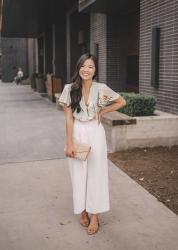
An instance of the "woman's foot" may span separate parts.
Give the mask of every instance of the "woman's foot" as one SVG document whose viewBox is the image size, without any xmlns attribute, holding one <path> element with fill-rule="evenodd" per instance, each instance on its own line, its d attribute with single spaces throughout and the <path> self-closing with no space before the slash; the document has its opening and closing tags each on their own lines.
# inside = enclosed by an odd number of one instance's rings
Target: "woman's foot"
<svg viewBox="0 0 178 250">
<path fill-rule="evenodd" d="M 85 227 L 88 227 L 90 223 L 90 220 L 87 212 L 86 211 L 85 209 L 81 214 L 80 217 L 80 224 Z"/>
<path fill-rule="evenodd" d="M 99 219 L 97 215 L 92 215 L 89 226 L 88 225 L 88 230 L 87 231 L 89 235 L 91 235 L 97 233 L 97 232 L 99 228 Z"/>
</svg>

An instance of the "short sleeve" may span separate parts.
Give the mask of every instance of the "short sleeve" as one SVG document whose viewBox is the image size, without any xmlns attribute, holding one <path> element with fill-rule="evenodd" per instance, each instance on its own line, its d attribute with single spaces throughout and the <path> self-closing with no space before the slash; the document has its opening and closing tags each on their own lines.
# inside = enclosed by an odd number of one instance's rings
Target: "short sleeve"
<svg viewBox="0 0 178 250">
<path fill-rule="evenodd" d="M 65 86 L 59 99 L 59 104 L 63 105 L 66 104 L 68 106 L 70 106 L 71 102 L 70 92 L 71 88 L 71 84 L 69 84 L 65 85 Z"/>
<path fill-rule="evenodd" d="M 106 106 L 110 104 L 114 101 L 120 97 L 120 95 L 116 92 L 114 91 L 109 87 L 105 84 L 101 84 L 101 86 L 99 88 L 99 98 L 98 102 L 99 106 Z"/>
</svg>

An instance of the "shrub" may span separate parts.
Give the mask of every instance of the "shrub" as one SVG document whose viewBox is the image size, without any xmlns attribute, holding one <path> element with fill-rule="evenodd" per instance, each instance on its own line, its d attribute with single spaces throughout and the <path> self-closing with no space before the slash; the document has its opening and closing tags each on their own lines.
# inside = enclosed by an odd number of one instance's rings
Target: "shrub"
<svg viewBox="0 0 178 250">
<path fill-rule="evenodd" d="M 130 116 L 148 116 L 153 115 L 155 108 L 156 101 L 154 97 L 153 96 L 149 96 L 142 94 L 130 93 L 126 93 L 124 92 L 120 94 L 124 97 L 124 98 L 126 101 L 126 106 L 125 106 L 119 110 L 118 111 L 122 113 L 126 114 Z"/>
</svg>

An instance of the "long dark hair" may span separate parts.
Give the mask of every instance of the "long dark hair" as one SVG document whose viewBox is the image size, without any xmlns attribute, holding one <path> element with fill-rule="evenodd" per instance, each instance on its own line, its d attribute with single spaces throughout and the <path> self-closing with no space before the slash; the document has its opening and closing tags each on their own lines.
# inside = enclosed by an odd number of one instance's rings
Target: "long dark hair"
<svg viewBox="0 0 178 250">
<path fill-rule="evenodd" d="M 97 60 L 95 56 L 89 53 L 85 53 L 87 54 L 84 54 L 78 59 L 75 70 L 74 74 L 71 80 L 72 83 L 70 95 L 71 97 L 71 108 L 73 113 L 76 109 L 78 114 L 81 110 L 80 103 L 80 101 L 82 97 L 82 80 L 79 74 L 79 71 L 81 67 L 87 59 L 92 59 L 95 65 L 95 73 L 93 77 L 93 80 L 96 76 L 98 71 L 97 66 Z"/>
</svg>

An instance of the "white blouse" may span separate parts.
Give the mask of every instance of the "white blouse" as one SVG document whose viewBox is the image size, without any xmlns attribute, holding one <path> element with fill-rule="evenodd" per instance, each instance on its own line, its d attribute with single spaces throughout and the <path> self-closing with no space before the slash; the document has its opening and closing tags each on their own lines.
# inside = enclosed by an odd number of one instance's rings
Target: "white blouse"
<svg viewBox="0 0 178 250">
<path fill-rule="evenodd" d="M 78 114 L 76 110 L 73 113 L 73 117 L 78 120 L 83 121 L 88 121 L 93 119 L 97 119 L 97 114 L 100 109 L 112 103 L 112 102 L 120 97 L 120 95 L 114 91 L 105 84 L 104 83 L 92 82 L 88 98 L 88 105 L 85 104 L 85 101 L 83 95 L 80 102 L 81 111 Z M 70 92 L 71 90 L 72 83 L 70 84 L 66 84 L 61 95 L 59 99 L 59 103 L 62 105 L 67 104 L 65 105 L 70 106 L 71 102 Z"/>
</svg>

